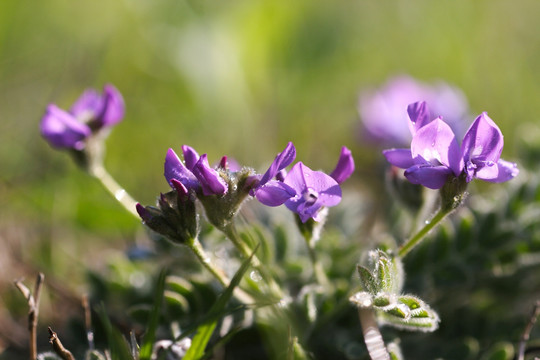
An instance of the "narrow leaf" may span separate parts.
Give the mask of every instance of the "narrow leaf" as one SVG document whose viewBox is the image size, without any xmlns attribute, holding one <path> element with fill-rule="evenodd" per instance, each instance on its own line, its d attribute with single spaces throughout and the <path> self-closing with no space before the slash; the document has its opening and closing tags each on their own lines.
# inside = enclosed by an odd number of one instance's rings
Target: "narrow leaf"
<svg viewBox="0 0 540 360">
<path fill-rule="evenodd" d="M 140 360 L 149 360 L 152 354 L 153 345 L 155 341 L 155 336 L 156 330 L 158 326 L 160 313 L 163 300 L 165 285 L 166 273 L 163 269 L 160 273 L 156 290 L 155 291 L 156 296 L 154 304 L 149 319 L 147 327 L 147 331 L 144 337 L 141 345 L 140 354 Z"/>
<path fill-rule="evenodd" d="M 225 308 L 232 296 L 235 288 L 238 286 L 243 276 L 250 266 L 252 258 L 257 250 L 259 245 L 257 245 L 250 257 L 245 260 L 234 276 L 229 285 L 225 290 L 218 298 L 216 302 L 210 310 L 208 318 L 198 327 L 197 332 L 192 341 L 191 346 L 182 360 L 196 360 L 203 357 L 205 349 L 218 322 L 218 321 L 225 312 Z"/>
</svg>

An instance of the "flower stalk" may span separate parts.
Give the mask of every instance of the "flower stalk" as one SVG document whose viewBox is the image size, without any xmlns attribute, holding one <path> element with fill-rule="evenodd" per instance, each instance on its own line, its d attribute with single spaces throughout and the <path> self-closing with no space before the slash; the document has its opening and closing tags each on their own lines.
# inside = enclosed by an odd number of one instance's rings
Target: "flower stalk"
<svg viewBox="0 0 540 360">
<path fill-rule="evenodd" d="M 96 178 L 113 197 L 130 213 L 139 219 L 139 215 L 136 210 L 136 206 L 137 202 L 131 197 L 123 187 L 119 185 L 116 181 L 107 171 L 102 165 L 96 165 L 98 166 L 93 166 L 89 169 L 89 173 L 92 177 Z"/>
<path fill-rule="evenodd" d="M 359 317 L 366 346 L 371 359 L 374 360 L 390 360 L 390 356 L 383 339 L 375 318 L 375 314 L 373 308 L 358 307 Z"/>
</svg>

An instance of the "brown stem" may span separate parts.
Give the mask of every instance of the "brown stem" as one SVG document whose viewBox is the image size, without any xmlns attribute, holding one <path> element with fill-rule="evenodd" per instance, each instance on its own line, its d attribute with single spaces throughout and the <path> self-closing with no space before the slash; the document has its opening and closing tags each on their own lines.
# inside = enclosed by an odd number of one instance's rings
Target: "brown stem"
<svg viewBox="0 0 540 360">
<path fill-rule="evenodd" d="M 40 272 L 37 277 L 35 285 L 33 295 L 30 291 L 19 279 L 14 282 L 15 285 L 23 295 L 27 301 L 28 307 L 29 308 L 28 315 L 28 329 L 30 334 L 29 343 L 30 360 L 35 360 L 37 357 L 37 327 L 39 315 L 39 304 L 44 275 Z"/>
<path fill-rule="evenodd" d="M 539 314 L 540 316 L 540 300 L 538 300 L 535 305 L 533 309 L 528 323 L 520 339 L 518 355 L 517 360 L 524 360 L 526 344 L 530 337 L 530 334 Z"/>
<path fill-rule="evenodd" d="M 84 295 L 82 299 L 82 305 L 84 310 L 85 320 L 85 326 L 89 350 L 93 350 L 94 348 L 94 334 L 92 326 L 91 313 L 90 305 L 89 302 L 88 295 Z"/>
<path fill-rule="evenodd" d="M 70 351 L 66 349 L 65 348 L 62 344 L 56 333 L 50 328 L 52 327 L 48 327 L 49 335 L 49 341 L 52 345 L 54 351 L 61 359 L 66 360 L 75 360 L 75 359 Z"/>
</svg>

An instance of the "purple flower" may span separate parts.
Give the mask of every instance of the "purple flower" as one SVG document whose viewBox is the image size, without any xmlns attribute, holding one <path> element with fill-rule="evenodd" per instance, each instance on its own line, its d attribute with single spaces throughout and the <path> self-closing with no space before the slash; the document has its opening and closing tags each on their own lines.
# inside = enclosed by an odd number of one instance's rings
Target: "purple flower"
<svg viewBox="0 0 540 360">
<path fill-rule="evenodd" d="M 330 175 L 338 184 L 342 183 L 351 176 L 354 171 L 355 167 L 354 159 L 353 159 L 351 151 L 347 148 L 344 145 L 341 150 L 340 156 L 337 164 L 335 168 Z"/>
<path fill-rule="evenodd" d="M 337 166 L 330 176 L 320 171 L 313 171 L 301 162 L 296 163 L 288 173 L 284 175 L 284 168 L 294 161 L 296 151 L 292 143 L 288 143 L 285 149 L 277 155 L 274 161 L 255 187 L 253 191 L 254 196 L 263 204 L 269 206 L 278 206 L 284 204 L 290 210 L 298 214 L 303 224 L 311 218 L 317 221 L 321 221 L 320 210 L 324 207 L 336 206 L 341 200 L 341 189 L 339 184 L 348 178 L 354 170 L 354 163 L 351 153 L 347 148 L 343 146 Z"/>
<path fill-rule="evenodd" d="M 507 181 L 518 175 L 519 171 L 516 164 L 500 159 L 504 143 L 501 131 L 488 115 L 485 112 L 476 118 L 464 137 L 462 145 L 462 153 L 464 164 L 464 169 L 466 176 L 466 181 L 469 182 L 476 178 L 495 183 Z"/>
<path fill-rule="evenodd" d="M 173 149 L 168 149 L 164 166 L 164 175 L 171 187 L 175 187 L 173 183 L 175 180 L 179 182 L 189 190 L 197 191 L 202 189 L 202 194 L 206 196 L 213 195 L 223 195 L 227 193 L 228 189 L 227 183 L 219 174 L 217 170 L 209 166 L 206 153 L 201 156 L 191 147 L 185 145 L 182 147 L 184 158 L 184 162 L 182 162 Z"/>
<path fill-rule="evenodd" d="M 452 130 L 440 117 L 430 121 L 426 118 L 428 110 L 425 103 L 415 103 L 408 106 L 410 121 L 410 130 L 413 135 L 410 149 L 389 149 L 382 152 L 391 165 L 406 169 L 405 176 L 409 181 L 415 184 L 420 184 L 432 189 L 439 189 L 443 187 L 450 176 L 459 177 L 463 172 L 467 183 L 476 178 L 492 182 L 503 182 L 511 179 L 519 173 L 516 164 L 510 163 L 500 159 L 503 146 L 503 137 L 501 132 L 494 122 L 484 113 L 479 116 L 465 134 L 461 149 Z"/>
<path fill-rule="evenodd" d="M 306 222 L 310 217 L 319 222 L 318 216 L 320 208 L 335 206 L 341 201 L 341 189 L 338 183 L 331 177 L 320 171 L 313 171 L 301 162 L 297 162 L 292 168 L 283 181 L 272 180 L 256 190 L 256 198 L 262 203 L 268 206 L 278 206 L 284 204 L 290 210 L 298 214 L 302 222 Z"/>
<path fill-rule="evenodd" d="M 403 75 L 390 79 L 384 86 L 376 90 L 364 91 L 360 96 L 358 108 L 364 132 L 367 140 L 377 143 L 403 145 L 409 143 L 411 138 L 407 128 L 408 121 L 406 109 L 409 104 L 422 100 L 429 103 L 433 112 L 428 115 L 429 119 L 433 119 L 437 116 L 442 116 L 445 120 L 456 133 L 461 135 L 464 129 L 463 120 L 468 114 L 468 106 L 466 98 L 460 90 L 443 82 L 428 84 L 422 83 L 408 76 Z"/>
<path fill-rule="evenodd" d="M 103 128 L 110 127 L 121 121 L 124 116 L 125 107 L 123 97 L 114 86 L 105 84 L 103 94 L 100 94 L 96 91 L 92 89 L 86 90 L 81 96 L 73 105 L 69 111 L 66 111 L 53 104 L 49 104 L 42 119 L 40 128 L 42 136 L 54 147 L 81 150 L 84 148 L 86 139 Z"/>
</svg>

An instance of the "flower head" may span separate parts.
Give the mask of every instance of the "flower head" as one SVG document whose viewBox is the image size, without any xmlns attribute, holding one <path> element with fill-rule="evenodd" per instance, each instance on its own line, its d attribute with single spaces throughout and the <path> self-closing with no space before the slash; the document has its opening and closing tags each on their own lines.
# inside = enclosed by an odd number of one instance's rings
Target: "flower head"
<svg viewBox="0 0 540 360">
<path fill-rule="evenodd" d="M 200 157 L 197 152 L 185 144 L 182 148 L 184 157 L 183 163 L 173 150 L 169 149 L 166 156 L 164 167 L 164 173 L 165 177 L 171 186 L 173 186 L 173 180 L 179 181 L 188 189 L 196 191 L 201 190 L 203 195 L 207 196 L 212 195 L 223 195 L 227 193 L 228 189 L 227 183 L 219 174 L 217 170 L 210 167 L 205 153 Z"/>
<path fill-rule="evenodd" d="M 325 207 L 336 206 L 341 200 L 341 189 L 339 184 L 348 178 L 354 170 L 354 163 L 350 151 L 344 147 L 336 168 L 330 176 L 322 172 L 312 170 L 301 162 L 296 163 L 285 176 L 283 170 L 295 159 L 295 146 L 289 143 L 282 153 L 278 154 L 253 191 L 256 198 L 266 206 L 278 206 L 284 204 L 290 210 L 298 214 L 300 220 L 304 223 L 312 218 L 316 221 L 322 220 L 320 210 Z M 274 176 L 280 180 L 273 180 Z"/>
<path fill-rule="evenodd" d="M 465 163 L 464 168 L 467 182 L 471 182 L 473 178 L 481 179 L 490 182 L 503 182 L 511 179 L 517 175 L 519 171 L 516 164 L 499 159 L 504 145 L 502 132 L 485 112 L 476 118 L 464 137 L 461 151 Z"/>
<path fill-rule="evenodd" d="M 408 76 L 402 75 L 390 79 L 385 85 L 376 90 L 364 91 L 360 96 L 358 109 L 362 123 L 363 130 L 367 140 L 377 143 L 404 145 L 410 141 L 410 135 L 407 129 L 408 120 L 407 115 L 407 106 L 412 103 L 423 100 L 430 104 L 433 111 L 429 113 L 429 120 L 433 119 L 437 116 L 441 115 L 450 126 L 457 134 L 461 134 L 464 129 L 463 120 L 468 114 L 468 106 L 466 98 L 460 90 L 443 82 L 428 84 L 420 82 Z"/>
<path fill-rule="evenodd" d="M 518 170 L 516 165 L 500 159 L 503 146 L 503 136 L 496 124 L 484 113 L 479 116 L 471 126 L 465 135 L 461 147 L 460 147 L 452 130 L 440 117 L 430 121 L 426 117 L 426 103 L 415 103 L 408 106 L 408 111 L 410 118 L 410 130 L 413 135 L 410 149 L 389 149 L 383 151 L 384 156 L 393 165 L 405 169 L 405 177 L 414 184 L 420 184 L 432 189 L 439 189 L 443 187 L 451 176 L 458 177 L 464 172 L 467 183 L 476 178 L 492 182 L 501 182 L 509 180 L 517 175 Z"/>
<path fill-rule="evenodd" d="M 59 148 L 82 150 L 85 146 L 85 142 L 87 138 L 104 128 L 115 125 L 123 119 L 125 108 L 122 96 L 114 86 L 110 85 L 105 85 L 103 95 L 92 89 L 85 91 L 67 112 L 53 104 L 48 106 L 44 115 L 42 118 L 40 128 L 42 136 L 53 146 Z"/>
</svg>

